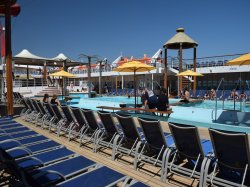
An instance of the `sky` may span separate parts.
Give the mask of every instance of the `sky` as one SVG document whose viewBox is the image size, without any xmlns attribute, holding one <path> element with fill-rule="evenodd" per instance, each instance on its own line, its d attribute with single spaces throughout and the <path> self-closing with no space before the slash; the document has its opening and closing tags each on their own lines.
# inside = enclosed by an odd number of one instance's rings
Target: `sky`
<svg viewBox="0 0 250 187">
<path fill-rule="evenodd" d="M 145 54 L 152 56 L 159 49 L 176 33 L 176 29 L 180 27 L 184 28 L 186 34 L 199 43 L 197 50 L 197 57 L 213 56 L 218 55 L 243 53 L 250 52 L 250 0 L 17 0 L 21 7 L 20 14 L 12 19 L 12 51 L 14 56 L 23 49 L 27 49 L 34 54 L 44 57 L 56 57 L 60 52 L 73 59 L 78 59 L 80 54 L 97 55 L 100 59 L 107 58 L 111 62 L 121 55 L 130 57 L 131 56 L 139 58 Z M 193 50 L 184 50 L 183 58 L 191 58 Z M 171 49 L 168 54 L 172 56 L 177 56 L 177 51 Z M 4 18 L 0 18 L 2 24 Z"/>
</svg>

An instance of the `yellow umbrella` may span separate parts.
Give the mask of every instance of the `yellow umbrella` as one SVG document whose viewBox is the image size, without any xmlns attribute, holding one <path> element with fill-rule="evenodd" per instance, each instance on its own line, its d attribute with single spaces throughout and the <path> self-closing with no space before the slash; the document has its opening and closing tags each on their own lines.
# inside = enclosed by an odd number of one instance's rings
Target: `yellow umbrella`
<svg viewBox="0 0 250 187">
<path fill-rule="evenodd" d="M 133 61 L 125 63 L 118 67 L 113 70 L 113 71 L 120 72 L 134 72 L 134 88 L 135 104 L 135 109 L 136 107 L 136 75 L 135 77 L 136 72 L 144 72 L 153 70 L 156 68 L 153 66 L 151 66 L 138 61 Z"/>
<path fill-rule="evenodd" d="M 229 61 L 230 62 L 228 62 L 225 64 L 231 66 L 238 65 L 250 65 L 250 53 L 243 55 L 239 57 Z"/>
<path fill-rule="evenodd" d="M 125 63 L 118 67 L 113 70 L 113 71 L 122 72 L 142 72 L 154 70 L 156 68 L 153 66 L 151 66 L 138 61 L 133 61 Z"/>
<path fill-rule="evenodd" d="M 64 85 L 63 81 L 64 83 L 63 77 L 71 77 L 72 78 L 76 76 L 63 70 L 61 70 L 61 71 L 50 74 L 48 75 L 51 76 L 62 77 L 62 100 L 63 98 L 63 90 L 64 86 L 63 83 Z"/>
<path fill-rule="evenodd" d="M 185 71 L 180 73 L 175 76 L 204 76 L 202 74 L 195 72 L 191 70 L 187 70 Z"/>
<path fill-rule="evenodd" d="M 50 74 L 48 75 L 51 76 L 64 77 L 74 77 L 76 76 L 63 70 L 61 70 L 61 71 Z"/>
</svg>

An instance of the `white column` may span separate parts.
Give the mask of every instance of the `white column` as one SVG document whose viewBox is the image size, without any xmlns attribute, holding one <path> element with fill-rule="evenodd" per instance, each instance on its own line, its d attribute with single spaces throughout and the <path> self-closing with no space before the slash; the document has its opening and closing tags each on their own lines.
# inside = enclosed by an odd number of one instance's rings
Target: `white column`
<svg viewBox="0 0 250 187">
<path fill-rule="evenodd" d="M 152 81 L 151 87 L 153 88 L 151 88 L 153 91 L 154 85 L 153 87 L 154 83 L 153 84 L 154 80 L 154 74 L 152 72 L 151 77 L 151 83 Z"/>
<path fill-rule="evenodd" d="M 122 90 L 124 87 L 124 76 L 122 74 Z"/>
</svg>

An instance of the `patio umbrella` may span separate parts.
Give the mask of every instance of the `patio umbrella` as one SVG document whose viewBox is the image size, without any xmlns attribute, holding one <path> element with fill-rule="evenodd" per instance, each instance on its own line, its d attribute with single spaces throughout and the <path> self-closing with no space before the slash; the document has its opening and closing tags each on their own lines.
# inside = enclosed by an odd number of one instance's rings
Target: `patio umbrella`
<svg viewBox="0 0 250 187">
<path fill-rule="evenodd" d="M 249 53 L 247 54 L 246 54 L 234 59 L 227 62 L 226 65 L 230 66 L 241 65 L 250 65 L 250 53 Z"/>
<path fill-rule="evenodd" d="M 63 93 L 64 83 L 63 82 L 64 82 L 63 78 L 65 77 L 69 77 L 70 78 L 71 77 L 72 78 L 76 76 L 63 70 L 62 70 L 51 74 L 49 74 L 49 76 L 62 77 L 62 98 L 63 100 Z"/>
<path fill-rule="evenodd" d="M 133 61 L 125 63 L 120 66 L 119 66 L 112 71 L 121 72 L 133 72 L 134 74 L 134 89 L 135 105 L 135 109 L 136 107 L 136 72 L 144 72 L 154 70 L 155 68 L 156 67 L 152 66 L 142 63 L 138 61 Z"/>
<path fill-rule="evenodd" d="M 185 71 L 180 73 L 175 76 L 194 76 L 192 77 L 196 76 L 194 77 L 200 76 L 204 76 L 202 74 L 195 72 L 191 70 L 187 70 Z M 196 91 L 197 90 L 193 90 L 195 94 Z"/>
<path fill-rule="evenodd" d="M 250 65 L 250 53 L 246 54 L 245 54 L 239 57 L 234 59 L 227 62 L 226 65 L 230 66 L 234 66 L 238 65 L 236 66 L 246 65 Z M 240 81 L 241 79 L 241 71 L 240 73 Z M 241 86 L 241 81 L 240 83 L 240 88 Z M 243 87 L 243 89 L 242 92 L 244 89 Z M 234 104 L 235 106 L 235 101 Z"/>
<path fill-rule="evenodd" d="M 195 72 L 191 70 L 187 70 L 185 71 L 180 73 L 175 76 L 204 76 L 202 74 Z"/>
</svg>

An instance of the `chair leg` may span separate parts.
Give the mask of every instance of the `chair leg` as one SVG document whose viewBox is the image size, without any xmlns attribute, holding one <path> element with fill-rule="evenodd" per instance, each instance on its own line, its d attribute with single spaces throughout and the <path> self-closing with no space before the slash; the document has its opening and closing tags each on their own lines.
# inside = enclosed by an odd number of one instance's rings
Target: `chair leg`
<svg viewBox="0 0 250 187">
<path fill-rule="evenodd" d="M 116 151 L 118 146 L 119 135 L 118 137 L 117 135 L 114 139 L 113 143 L 112 152 L 112 160 L 115 160 Z"/>
</svg>

